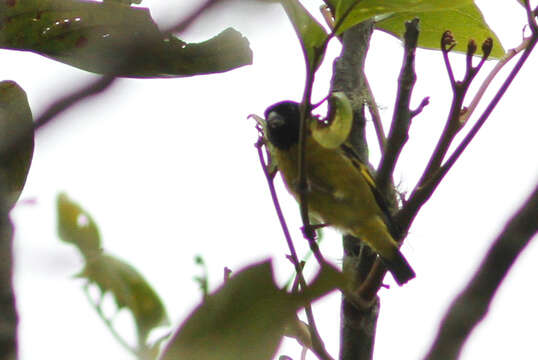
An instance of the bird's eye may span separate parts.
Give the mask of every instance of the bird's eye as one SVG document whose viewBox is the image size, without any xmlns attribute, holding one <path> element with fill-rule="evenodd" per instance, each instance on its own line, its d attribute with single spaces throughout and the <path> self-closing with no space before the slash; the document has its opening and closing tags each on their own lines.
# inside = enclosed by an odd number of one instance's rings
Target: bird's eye
<svg viewBox="0 0 538 360">
<path fill-rule="evenodd" d="M 272 128 L 276 128 L 281 126 L 284 125 L 285 121 L 283 117 L 277 113 L 275 112 L 270 112 L 267 117 L 267 122 L 268 126 Z"/>
</svg>

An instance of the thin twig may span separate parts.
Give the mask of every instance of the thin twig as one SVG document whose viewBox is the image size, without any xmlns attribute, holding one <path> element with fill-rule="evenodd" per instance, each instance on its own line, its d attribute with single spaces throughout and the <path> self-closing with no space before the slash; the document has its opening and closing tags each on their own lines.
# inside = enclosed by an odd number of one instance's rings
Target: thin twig
<svg viewBox="0 0 538 360">
<path fill-rule="evenodd" d="M 458 81 L 453 84 L 453 96 L 451 105 L 447 119 L 442 133 L 424 171 L 417 185 L 410 196 L 413 198 L 416 192 L 421 190 L 427 182 L 431 180 L 437 173 L 455 136 L 463 127 L 465 123 L 460 122 L 460 117 L 462 113 L 465 96 L 472 81 L 491 52 L 492 44 L 492 39 L 487 39 L 482 46 L 483 55 L 479 64 L 474 68 L 472 64 L 472 57 L 476 50 L 476 44 L 472 40 L 468 42 L 465 75 L 462 81 Z M 447 40 L 445 31 L 442 42 L 443 49 L 451 49 L 454 41 L 451 37 Z M 406 212 L 406 208 L 409 207 L 409 201 L 401 211 Z M 443 50 L 444 56 L 449 50 Z M 446 67 L 450 70 L 450 64 Z"/>
<path fill-rule="evenodd" d="M 476 108 L 482 97 L 494 78 L 499 72 L 512 58 L 523 50 L 527 48 L 530 41 L 530 37 L 526 37 L 528 38 L 524 38 L 521 44 L 515 48 L 511 49 L 497 62 L 495 66 L 488 75 L 482 84 L 467 108 L 466 112 L 463 113 L 460 117 L 460 123 L 466 123 Z"/>
<path fill-rule="evenodd" d="M 116 331 L 112 323 L 112 321 L 107 318 L 101 308 L 100 303 L 95 303 L 92 298 L 90 294 L 88 285 L 83 286 L 84 293 L 90 304 L 94 309 L 102 320 L 110 332 L 113 336 L 123 348 L 136 357 L 140 355 L 137 349 L 128 344 L 126 340 Z"/>
<path fill-rule="evenodd" d="M 51 105 L 47 109 L 35 122 L 34 128 L 37 129 L 45 125 L 55 117 L 80 101 L 88 97 L 99 94 L 108 88 L 117 79 L 112 75 L 104 75 L 97 80 L 91 83 L 84 88 L 74 92 L 56 101 Z M 222 0 L 209 0 L 197 8 L 179 23 L 162 32 L 166 35 L 173 33 L 179 33 L 185 30 L 198 18 L 206 11 L 215 4 L 224 1 Z M 133 44 L 134 50 L 144 46 L 139 44 Z M 129 56 L 121 63 L 124 64 L 129 64 Z M 134 52 L 131 56 L 137 56 Z M 111 71 L 111 74 L 115 74 L 115 71 Z"/>
<path fill-rule="evenodd" d="M 455 150 L 442 166 L 433 174 L 429 180 L 415 189 L 403 208 L 395 217 L 398 224 L 407 230 L 421 207 L 431 196 L 441 181 L 476 135 L 496 106 L 526 61 L 533 50 L 538 40 L 538 31 L 530 39 L 527 47 L 499 89 L 482 114 L 469 132 Z"/>
<path fill-rule="evenodd" d="M 307 288 L 307 285 L 302 272 L 302 268 L 300 263 L 290 234 L 278 199 L 274 185 L 274 176 L 270 174 L 263 154 L 262 147 L 263 143 L 261 137 L 256 145 L 261 166 L 267 180 L 272 200 L 288 246 L 291 256 L 291 260 L 295 268 L 300 286 L 303 290 Z M 304 306 L 311 332 L 312 342 L 312 349 L 319 358 L 323 360 L 333 360 L 325 349 L 317 328 L 310 303 L 306 302 L 305 306 Z"/>
<path fill-rule="evenodd" d="M 40 115 L 36 120 L 34 124 L 34 129 L 36 130 L 47 124 L 54 118 L 75 104 L 89 97 L 99 94 L 108 88 L 116 79 L 116 77 L 108 75 L 104 75 L 97 80 L 93 82 L 81 89 L 73 92 L 57 100 L 48 107 L 43 114 Z"/>
<path fill-rule="evenodd" d="M 457 359 L 469 335 L 479 322 L 484 319 L 487 314 L 490 303 L 506 275 L 520 254 L 538 230 L 538 226 L 535 220 L 538 218 L 538 185 L 532 194 L 512 218 L 490 248 L 479 268 L 466 287 L 453 302 L 442 321 L 436 338 L 425 360 L 446 360 Z"/>
<path fill-rule="evenodd" d="M 165 34 L 180 33 L 184 31 L 196 20 L 206 11 L 218 3 L 222 3 L 227 0 L 208 0 L 201 5 L 179 23 L 171 27 L 164 31 Z"/>
<path fill-rule="evenodd" d="M 443 58 L 452 89 L 455 90 L 456 84 L 454 75 L 451 64 L 449 59 L 448 54 L 456 45 L 456 43 L 452 33 L 449 31 L 445 31 L 441 38 L 441 49 Z"/>
<path fill-rule="evenodd" d="M 364 79 L 366 102 L 369 112 L 371 116 L 374 127 L 378 141 L 381 155 L 385 152 L 386 144 L 386 138 L 385 133 L 383 128 L 381 116 L 372 90 L 366 76 L 365 75 Z"/>
</svg>

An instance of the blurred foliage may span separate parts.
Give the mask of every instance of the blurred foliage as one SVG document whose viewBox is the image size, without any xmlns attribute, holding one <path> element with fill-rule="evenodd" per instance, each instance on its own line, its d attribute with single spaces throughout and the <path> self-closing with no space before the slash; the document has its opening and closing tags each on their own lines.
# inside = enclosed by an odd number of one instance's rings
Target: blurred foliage
<svg viewBox="0 0 538 360">
<path fill-rule="evenodd" d="M 274 283 L 271 262 L 265 261 L 250 266 L 237 272 L 218 290 L 206 297 L 205 301 L 196 308 L 179 328 L 165 349 L 161 360 L 189 359 L 194 360 L 267 360 L 272 359 L 280 343 L 286 323 L 295 319 L 296 311 L 304 305 L 306 301 L 311 301 L 339 287 L 345 286 L 340 272 L 328 265 L 324 266 L 307 290 L 301 293 L 288 293 L 281 289 Z"/>
<path fill-rule="evenodd" d="M 201 291 L 204 299 L 209 293 L 209 284 L 207 267 L 205 262 L 202 256 L 200 255 L 196 255 L 194 261 L 195 259 L 195 264 L 199 266 L 202 270 L 203 271 L 203 275 L 195 276 L 194 278 L 195 282 L 199 285 Z"/>
<path fill-rule="evenodd" d="M 98 228 L 93 218 L 76 203 L 69 199 L 66 194 L 58 194 L 57 200 L 58 218 L 57 229 L 60 239 L 66 242 L 77 246 L 79 250 L 85 258 L 94 256 L 101 251 L 101 240 Z"/>
<path fill-rule="evenodd" d="M 6 187 L 2 190 L 7 192 L 7 203 L 5 204 L 8 208 L 12 208 L 18 199 L 23 189 L 29 171 L 34 149 L 34 140 L 33 117 L 30 109 L 25 91 L 14 81 L 0 81 L 0 168 L 2 185 Z"/>
<path fill-rule="evenodd" d="M 168 318 L 164 307 L 158 295 L 140 273 L 132 266 L 122 260 L 105 253 L 101 248 L 101 242 L 98 228 L 91 216 L 77 204 L 72 201 L 64 194 L 60 194 L 57 200 L 58 222 L 58 233 L 61 239 L 76 246 L 84 256 L 85 262 L 84 269 L 76 276 L 86 279 L 88 283 L 96 285 L 100 291 L 101 299 L 107 293 L 111 294 L 119 310 L 126 308 L 132 313 L 136 325 L 140 343 L 145 343 L 149 334 L 154 328 L 168 324 Z"/>
<path fill-rule="evenodd" d="M 65 0 L 0 1 L 0 48 L 29 50 L 87 71 L 104 74 L 112 73 L 119 76 L 134 77 L 160 77 L 187 76 L 227 71 L 245 65 L 252 63 L 252 53 L 247 39 L 234 29 L 229 28 L 212 38 L 202 43 L 186 43 L 175 36 L 162 33 L 152 19 L 149 10 L 145 8 L 126 6 L 125 1 L 108 1 L 104 2 Z"/>
<path fill-rule="evenodd" d="M 103 253 L 99 255 L 87 260 L 83 270 L 78 276 L 87 279 L 91 284 L 95 284 L 101 290 L 101 296 L 104 296 L 108 291 L 113 297 L 119 310 L 125 308 L 132 313 L 135 321 L 139 338 L 139 342 L 146 340 L 151 330 L 157 327 L 168 325 L 169 323 L 165 309 L 158 295 L 144 278 L 134 267 L 123 261 L 111 255 Z"/>
</svg>

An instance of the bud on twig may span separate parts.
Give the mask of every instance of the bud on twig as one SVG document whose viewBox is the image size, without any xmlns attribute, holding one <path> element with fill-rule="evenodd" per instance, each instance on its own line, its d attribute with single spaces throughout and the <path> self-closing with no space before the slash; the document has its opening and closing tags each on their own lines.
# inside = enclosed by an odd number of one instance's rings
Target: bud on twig
<svg viewBox="0 0 538 360">
<path fill-rule="evenodd" d="M 483 53 L 483 58 L 487 58 L 490 54 L 492 50 L 493 45 L 493 41 L 492 38 L 487 38 L 483 43 L 481 48 Z"/>
<path fill-rule="evenodd" d="M 477 47 L 476 42 L 472 39 L 470 39 L 468 43 L 467 50 L 467 56 L 473 56 L 475 53 L 477 49 Z"/>
<path fill-rule="evenodd" d="M 449 29 L 443 33 L 441 40 L 441 48 L 444 52 L 448 52 L 452 50 L 455 46 L 456 42 L 452 33 Z"/>
</svg>

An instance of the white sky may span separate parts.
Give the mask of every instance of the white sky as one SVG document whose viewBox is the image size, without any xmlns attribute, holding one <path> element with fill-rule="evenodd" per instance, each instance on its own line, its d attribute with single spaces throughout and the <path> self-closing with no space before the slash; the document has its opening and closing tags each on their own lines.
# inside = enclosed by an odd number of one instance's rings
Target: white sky
<svg viewBox="0 0 538 360">
<path fill-rule="evenodd" d="M 13 212 L 16 229 L 16 282 L 20 324 L 20 359 L 51 358 L 60 359 L 131 358 L 114 340 L 84 298 L 80 281 L 71 278 L 83 264 L 74 248 L 58 241 L 55 228 L 55 196 L 62 190 L 91 213 L 99 225 L 105 249 L 137 267 L 160 294 L 175 325 L 181 322 L 201 298 L 192 276 L 201 274 L 192 258 L 201 253 L 209 267 L 212 289 L 219 285 L 225 265 L 234 270 L 272 256 L 280 284 L 287 279 L 293 268 L 284 257 L 287 252 L 253 145 L 257 135 L 252 121 L 245 119 L 249 113 L 262 114 L 266 106 L 286 98 L 299 100 L 304 82 L 303 60 L 296 37 L 278 4 L 263 8 L 262 15 L 233 8 L 202 18 L 184 36 L 185 40 L 200 41 L 232 25 L 248 37 L 254 52 L 254 64 L 229 73 L 182 79 L 148 80 L 119 80 L 104 95 L 78 104 L 38 133 L 34 159 L 22 200 L 35 199 L 36 204 L 20 203 Z M 415 359 L 422 356 L 430 344 L 444 311 L 479 263 L 485 250 L 537 181 L 536 138 L 538 128 L 534 104 L 538 57 L 535 52 L 490 119 L 415 221 L 402 250 L 417 273 L 417 278 L 400 289 L 387 277 L 392 289 L 380 291 L 382 305 L 377 331 L 375 359 Z M 536 281 L 538 248 L 534 242 L 523 253 L 497 295 L 487 318 L 471 336 L 461 359 L 513 357 L 516 348 L 523 358 L 537 358 L 534 328 L 538 314 Z M 416 106 L 424 96 L 431 96 L 431 103 L 415 121 L 395 176 L 403 191 L 412 189 L 442 128 L 450 100 L 449 84 L 439 51 L 417 51 L 417 84 L 412 103 Z M 93 75 L 30 53 L 1 51 L 0 79 L 14 79 L 26 90 L 34 115 L 39 115 L 56 97 L 92 79 Z M 378 32 L 373 37 L 366 70 L 386 122 L 390 119 L 402 52 L 399 41 Z M 495 30 L 507 49 L 519 44 L 526 16 L 515 1 L 493 2 L 477 1 L 491 27 Z M 321 300 L 315 309 L 318 325 L 331 355 L 338 356 L 339 294 L 334 294 Z M 162 27 L 179 18 L 185 9 L 173 10 L 168 1 L 143 1 Z M 301 254 L 308 249 L 300 235 L 297 206 L 284 190 L 280 192 L 284 208 Z M 332 60 L 339 50 L 334 43 L 316 82 L 314 99 L 321 99 L 327 92 Z M 330 232 L 321 247 L 327 258 L 338 265 L 342 250 L 337 236 Z M 288 339 L 279 352 L 298 359 L 301 349 Z M 120 328 L 128 330 L 129 315 L 119 313 Z M 373 136 L 371 162 L 378 160 Z M 485 75 L 494 62 L 488 62 L 480 75 Z M 454 62 L 464 64 L 463 56 L 453 56 Z M 311 2 L 314 13 L 318 2 Z"/>
</svg>

